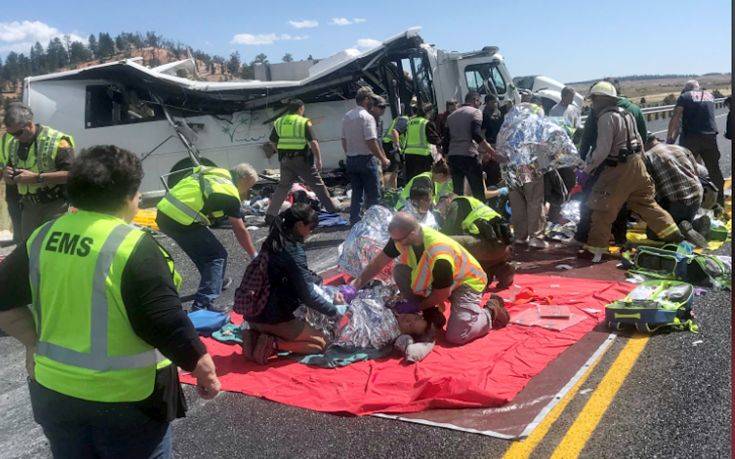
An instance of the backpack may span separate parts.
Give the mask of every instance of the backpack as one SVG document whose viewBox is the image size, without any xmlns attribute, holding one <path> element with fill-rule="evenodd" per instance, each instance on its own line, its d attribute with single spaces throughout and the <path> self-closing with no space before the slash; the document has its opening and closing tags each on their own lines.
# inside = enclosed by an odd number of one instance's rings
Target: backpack
<svg viewBox="0 0 735 459">
<path fill-rule="evenodd" d="M 267 251 L 263 250 L 250 262 L 246 268 L 240 286 L 235 290 L 233 310 L 237 313 L 241 314 L 247 319 L 255 317 L 261 313 L 268 301 L 270 293 L 270 283 L 268 273 L 269 257 Z"/>
<path fill-rule="evenodd" d="M 659 279 L 680 280 L 697 285 L 712 286 L 723 289 L 731 290 L 731 268 L 715 256 L 696 253 L 692 251 L 691 245 L 683 243 L 678 245 L 668 244 L 660 248 L 645 246 L 640 246 L 634 251 L 627 252 L 623 254 L 625 268 L 634 273 L 640 274 L 647 277 Z"/>
<path fill-rule="evenodd" d="M 668 280 L 654 280 L 641 283 L 623 299 L 606 305 L 605 310 L 605 319 L 608 326 L 614 330 L 620 330 L 628 326 L 633 326 L 640 332 L 652 333 L 657 331 L 688 330 L 697 333 L 699 329 L 694 322 L 691 310 L 694 290 L 692 285 L 684 282 Z"/>
</svg>

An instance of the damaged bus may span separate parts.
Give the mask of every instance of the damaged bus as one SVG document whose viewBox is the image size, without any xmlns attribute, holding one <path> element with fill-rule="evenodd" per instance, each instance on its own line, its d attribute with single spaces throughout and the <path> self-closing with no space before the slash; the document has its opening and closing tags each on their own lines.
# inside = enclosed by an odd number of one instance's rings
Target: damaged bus
<svg viewBox="0 0 735 459">
<path fill-rule="evenodd" d="M 386 110 L 385 126 L 415 99 L 443 111 L 447 99 L 460 99 L 470 90 L 496 95 L 502 102 L 514 104 L 520 99 L 498 48 L 489 46 L 474 52 L 446 52 L 422 41 L 418 28 L 412 28 L 363 53 L 350 48 L 310 65 L 296 79 L 271 81 L 247 80 L 223 82 L 200 81 L 196 79 L 194 62 L 190 59 L 150 68 L 130 59 L 98 65 L 76 70 L 26 78 L 24 82 L 23 101 L 32 107 L 38 121 L 74 135 L 78 148 L 99 144 L 114 144 L 139 154 L 146 172 L 142 189 L 148 197 L 161 196 L 173 180 L 179 179 L 194 162 L 229 167 L 243 161 L 250 163 L 258 170 L 279 168 L 277 158 L 267 146 L 273 121 L 283 113 L 288 99 L 296 97 L 306 101 L 306 114 L 312 121 L 320 143 L 325 170 L 336 169 L 344 156 L 340 143 L 342 117 L 354 104 L 354 96 L 360 86 L 368 85 L 389 101 L 390 110 Z"/>
</svg>

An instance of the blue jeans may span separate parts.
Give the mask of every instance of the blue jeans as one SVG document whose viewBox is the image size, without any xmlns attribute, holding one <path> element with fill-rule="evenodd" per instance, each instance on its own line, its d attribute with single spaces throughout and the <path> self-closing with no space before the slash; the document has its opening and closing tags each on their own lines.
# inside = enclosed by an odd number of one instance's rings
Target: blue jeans
<svg viewBox="0 0 735 459">
<path fill-rule="evenodd" d="M 371 155 L 362 155 L 358 156 L 347 156 L 346 166 L 346 170 L 351 183 L 352 192 L 350 214 L 350 224 L 357 223 L 360 219 L 360 212 L 362 207 L 363 195 L 365 196 L 365 207 L 368 208 L 379 203 L 380 197 L 380 167 L 376 158 Z"/>
<path fill-rule="evenodd" d="M 49 442 L 53 457 L 57 459 L 116 458 L 145 458 L 166 459 L 172 457 L 172 436 L 169 422 L 154 420 L 141 411 L 134 403 L 108 403 L 87 401 L 67 396 L 43 387 L 33 380 L 29 380 L 30 397 L 35 421 L 40 424 Z"/>
<path fill-rule="evenodd" d="M 158 213 L 156 220 L 161 232 L 172 238 L 190 258 L 197 268 L 201 277 L 200 284 L 194 298 L 192 308 L 210 308 L 221 294 L 228 254 L 225 248 L 208 228 L 200 224 L 182 225 L 163 214 Z"/>
</svg>

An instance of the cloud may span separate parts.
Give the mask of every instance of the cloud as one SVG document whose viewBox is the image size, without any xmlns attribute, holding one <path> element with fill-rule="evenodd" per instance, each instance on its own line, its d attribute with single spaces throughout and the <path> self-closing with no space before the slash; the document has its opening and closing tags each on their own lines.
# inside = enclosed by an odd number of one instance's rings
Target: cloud
<svg viewBox="0 0 735 459">
<path fill-rule="evenodd" d="M 314 20 L 305 19 L 303 20 L 289 20 L 288 23 L 293 27 L 297 29 L 310 28 L 315 28 L 319 25 L 318 21 Z"/>
<path fill-rule="evenodd" d="M 340 26 L 345 26 L 362 23 L 366 22 L 366 18 L 355 18 L 349 19 L 345 17 L 332 17 L 330 24 Z"/>
<path fill-rule="evenodd" d="M 381 45 L 382 41 L 370 38 L 362 38 L 357 40 L 355 47 L 365 50 L 374 48 Z"/>
<path fill-rule="evenodd" d="M 78 41 L 86 43 L 86 39 L 74 33 L 64 33 L 54 27 L 40 21 L 32 21 L 24 20 L 22 21 L 0 22 L 0 52 L 7 52 L 14 51 L 27 53 L 36 42 L 39 42 L 46 47 L 49 41 L 57 37 L 62 38 L 68 34 L 71 41 Z"/>
<path fill-rule="evenodd" d="M 249 45 L 268 45 L 273 44 L 277 41 L 296 41 L 308 39 L 308 36 L 302 35 L 295 36 L 288 34 L 277 34 L 273 33 L 263 34 L 255 34 L 243 33 L 234 35 L 231 41 L 232 44 Z"/>
</svg>

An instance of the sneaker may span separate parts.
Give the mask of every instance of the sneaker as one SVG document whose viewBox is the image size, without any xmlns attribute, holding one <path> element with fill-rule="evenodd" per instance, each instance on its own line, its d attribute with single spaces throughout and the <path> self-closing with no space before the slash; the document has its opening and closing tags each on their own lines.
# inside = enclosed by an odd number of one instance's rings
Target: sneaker
<svg viewBox="0 0 735 459">
<path fill-rule="evenodd" d="M 594 253 L 585 249 L 578 251 L 577 256 L 578 259 L 591 261 L 593 263 L 600 263 L 604 262 L 608 260 L 607 254 L 601 253 Z"/>
<path fill-rule="evenodd" d="M 545 249 L 549 247 L 549 243 L 546 241 L 542 239 L 538 238 L 531 238 L 528 243 L 528 246 L 535 249 Z"/>
<path fill-rule="evenodd" d="M 516 245 L 528 245 L 528 239 L 515 239 L 513 243 Z"/>
<path fill-rule="evenodd" d="M 223 280 L 222 289 L 224 291 L 230 288 L 232 284 L 233 280 L 232 278 L 228 277 Z"/>
<path fill-rule="evenodd" d="M 508 311 L 504 305 L 504 301 L 499 295 L 491 295 L 484 307 L 490 311 L 492 323 L 492 329 L 497 329 L 505 327 L 509 322 L 510 317 Z"/>
<path fill-rule="evenodd" d="M 276 354 L 276 339 L 274 336 L 264 333 L 263 333 L 258 336 L 253 352 L 252 357 L 255 362 L 261 365 L 266 365 L 269 358 Z"/>
<path fill-rule="evenodd" d="M 686 240 L 694 244 L 699 247 L 704 248 L 708 248 L 708 242 L 701 234 L 694 230 L 691 223 L 685 220 L 679 223 L 679 228 Z"/>
</svg>

